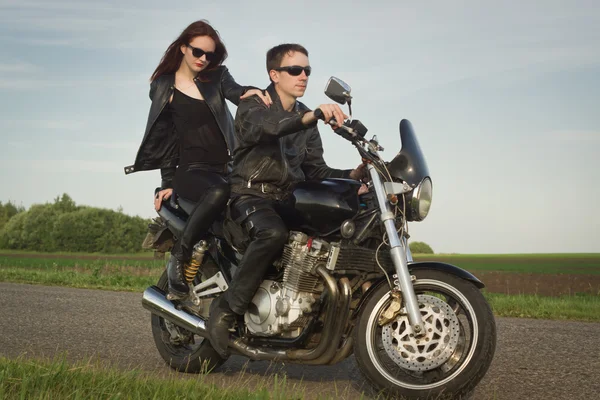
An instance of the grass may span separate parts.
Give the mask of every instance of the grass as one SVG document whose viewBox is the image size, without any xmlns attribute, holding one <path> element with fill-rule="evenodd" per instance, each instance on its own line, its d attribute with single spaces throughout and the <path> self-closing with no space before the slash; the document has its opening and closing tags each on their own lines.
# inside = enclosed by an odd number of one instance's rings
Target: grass
<svg viewBox="0 0 600 400">
<path fill-rule="evenodd" d="M 66 271 L 41 270 L 20 268 L 0 268 L 0 282 L 8 282 L 34 284 L 40 284 L 54 286 L 62 286 L 78 288 L 100 289 L 118 291 L 129 291 L 140 292 L 149 286 L 155 284 L 162 273 L 162 269 L 156 269 L 145 275 L 139 275 L 135 276 L 127 273 L 103 273 L 99 270 L 93 271 L 78 271 L 76 270 Z"/>
<path fill-rule="evenodd" d="M 148 259 L 144 260 L 134 260 L 119 258 L 105 258 L 100 256 L 96 258 L 60 258 L 22 257 L 0 256 L 0 281 L 65 286 L 111 290 L 130 291 L 142 291 L 150 285 L 155 284 L 165 267 L 165 260 Z"/>
<path fill-rule="evenodd" d="M 53 256 L 83 257 L 86 258 L 92 257 L 105 258 L 125 258 L 123 257 L 145 259 L 145 258 L 152 259 L 153 257 L 153 251 L 146 251 L 130 253 L 114 253 L 108 254 L 104 253 L 66 252 L 42 252 L 23 250 L 0 249 L 0 256 L 20 256 L 24 255 Z"/>
<path fill-rule="evenodd" d="M 574 253 L 572 254 L 500 254 L 486 255 L 438 254 L 434 255 L 420 254 L 413 255 L 414 261 L 424 261 L 431 260 L 449 263 L 472 272 L 483 271 L 496 271 L 522 273 L 567 274 L 591 274 L 600 275 L 600 253 Z"/>
<path fill-rule="evenodd" d="M 42 253 L 39 257 L 27 257 L 30 253 L 3 251 L 0 255 L 0 281 L 110 290 L 140 292 L 149 286 L 155 284 L 164 270 L 165 260 L 156 260 L 150 257 L 146 259 L 126 259 L 129 255 L 125 256 L 94 254 L 72 254 L 53 255 L 54 258 L 44 258 Z M 540 254 L 512 255 L 415 255 L 415 261 L 431 260 L 444 261 L 472 271 L 477 271 L 536 272 L 556 273 L 560 269 L 564 274 L 565 268 L 559 269 L 560 265 L 577 265 L 578 271 L 567 270 L 569 273 L 584 272 L 591 274 L 600 274 L 600 254 L 556 254 L 552 255 Z M 600 293 L 584 294 L 575 293 L 571 295 L 552 297 L 533 295 L 510 295 L 491 293 L 485 293 L 497 316 L 600 321 Z"/>
<path fill-rule="evenodd" d="M 166 260 L 149 259 L 145 260 L 116 258 L 104 258 L 100 257 L 96 258 L 53 258 L 31 257 L 13 257 L 0 255 L 0 268 L 5 267 L 13 267 L 39 269 L 58 270 L 63 270 L 72 268 L 87 269 L 93 270 L 99 268 L 110 268 L 117 269 L 127 267 L 142 270 L 160 269 L 165 267 Z"/>
<path fill-rule="evenodd" d="M 573 254 L 512 254 L 488 255 L 438 254 L 434 255 L 422 254 L 414 254 L 415 261 L 424 261 L 431 260 L 449 263 L 472 272 L 487 271 L 495 271 L 521 273 L 560 274 L 589 274 L 600 275 L 600 253 L 575 253 Z M 100 263 L 113 267 L 123 267 L 160 268 L 164 266 L 165 261 L 154 259 L 152 252 L 121 254 L 83 253 L 41 253 L 12 250 L 0 250 L 0 268 L 5 267 L 54 268 L 60 267 L 91 268 L 97 268 Z"/>
<path fill-rule="evenodd" d="M 294 385 L 288 384 L 285 377 L 274 376 L 270 385 L 263 383 L 256 388 L 232 388 L 224 389 L 205 382 L 205 375 L 201 374 L 183 379 L 177 375 L 161 378 L 135 370 L 124 372 L 113 367 L 106 367 L 88 362 L 81 362 L 71 365 L 59 357 L 52 360 L 35 360 L 20 358 L 12 360 L 0 356 L 0 398 L 8 400 L 27 399 L 162 399 L 174 398 L 181 399 L 239 400 L 246 399 L 303 399 L 303 393 Z"/>
<path fill-rule="evenodd" d="M 489 302 L 495 315 L 501 317 L 511 317 L 540 319 L 563 320 L 574 320 L 592 322 L 600 322 L 600 296 L 588 294 L 578 294 L 566 296 L 554 297 L 550 297 L 534 295 L 509 295 L 483 292 Z"/>
<path fill-rule="evenodd" d="M 483 292 L 485 296 L 489 301 L 496 316 L 505 317 L 517 317 L 560 320 L 574 320 L 600 322 L 600 296 L 591 294 L 578 294 L 556 297 L 551 297 L 535 295 L 509 295 Z M 73 271 L 43 271 L 0 268 L 0 281 L 73 287 L 80 288 L 141 292 L 149 286 L 155 285 L 163 269 L 156 269 L 152 275 L 144 276 L 133 276 L 125 274 L 90 274 Z"/>
</svg>

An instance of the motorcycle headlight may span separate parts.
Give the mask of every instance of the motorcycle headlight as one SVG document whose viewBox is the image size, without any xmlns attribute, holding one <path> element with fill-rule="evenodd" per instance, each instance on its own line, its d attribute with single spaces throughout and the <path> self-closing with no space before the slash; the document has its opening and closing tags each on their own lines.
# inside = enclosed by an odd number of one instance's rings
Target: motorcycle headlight
<svg viewBox="0 0 600 400">
<path fill-rule="evenodd" d="M 426 177 L 421 182 L 413 191 L 411 200 L 408 205 L 409 209 L 409 220 L 416 221 L 423 221 L 429 212 L 432 200 L 432 182 L 430 178 Z"/>
</svg>

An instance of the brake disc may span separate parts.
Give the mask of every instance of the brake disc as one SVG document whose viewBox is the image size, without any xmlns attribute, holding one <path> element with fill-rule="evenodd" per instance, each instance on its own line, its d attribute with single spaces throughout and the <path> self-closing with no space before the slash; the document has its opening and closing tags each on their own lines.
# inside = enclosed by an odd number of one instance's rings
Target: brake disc
<svg viewBox="0 0 600 400">
<path fill-rule="evenodd" d="M 407 315 L 399 315 L 394 321 L 389 323 L 382 328 L 382 339 L 384 348 L 389 357 L 400 367 L 413 371 L 427 371 L 438 367 L 448 360 L 455 350 L 459 341 L 460 329 L 460 323 L 455 313 L 447 303 L 436 297 L 422 294 L 417 296 L 420 311 L 423 319 L 425 334 L 419 337 L 415 337 L 409 323 Z"/>
</svg>

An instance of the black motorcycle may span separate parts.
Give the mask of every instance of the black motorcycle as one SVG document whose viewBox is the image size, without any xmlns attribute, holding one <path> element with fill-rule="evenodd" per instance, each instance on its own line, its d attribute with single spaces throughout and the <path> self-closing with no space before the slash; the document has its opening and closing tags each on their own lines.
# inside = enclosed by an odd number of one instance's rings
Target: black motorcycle
<svg viewBox="0 0 600 400">
<path fill-rule="evenodd" d="M 470 273 L 453 265 L 439 262 L 414 262 L 408 246 L 407 222 L 425 220 L 432 202 L 432 183 L 426 162 L 410 121 L 400 121 L 401 150 L 390 163 L 380 157 L 382 149 L 376 138 L 365 140 L 367 129 L 359 120 L 349 120 L 335 132 L 354 145 L 367 165 L 371 180 L 366 193 L 358 195 L 361 182 L 341 179 L 297 183 L 290 199 L 291 211 L 284 218 L 290 229 L 289 239 L 279 259 L 273 264 L 256 293 L 247 312 L 230 333 L 229 348 L 234 353 L 255 360 L 268 360 L 315 365 L 335 364 L 354 354 L 360 369 L 377 391 L 407 398 L 430 398 L 458 397 L 470 393 L 487 372 L 495 352 L 496 328 L 492 311 L 480 291 L 484 284 Z M 170 300 L 166 297 L 167 279 L 165 271 L 157 284 L 146 289 L 141 302 L 151 312 L 153 338 L 161 355 L 174 370 L 190 372 L 209 371 L 225 362 L 213 349 L 207 337 L 206 324 L 210 302 L 228 288 L 244 249 L 231 230 L 232 225 L 219 220 L 212 228 L 210 238 L 195 245 L 191 264 L 185 268 L 191 294 L 187 300 Z M 194 205 L 174 195 L 162 207 L 150 234 L 151 247 L 166 252 L 181 232 Z M 324 92 L 334 101 L 351 106 L 350 86 L 332 76 Z"/>
</svg>

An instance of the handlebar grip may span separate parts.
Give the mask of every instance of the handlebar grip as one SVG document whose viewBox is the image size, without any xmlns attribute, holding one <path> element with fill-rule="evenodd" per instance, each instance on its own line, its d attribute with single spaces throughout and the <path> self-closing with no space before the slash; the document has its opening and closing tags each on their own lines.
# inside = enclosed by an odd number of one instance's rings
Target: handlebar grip
<svg viewBox="0 0 600 400">
<path fill-rule="evenodd" d="M 325 121 L 324 116 L 324 114 L 320 108 L 316 108 L 313 112 L 315 117 L 324 121 Z M 336 119 L 334 118 L 332 118 L 328 121 L 326 121 L 327 124 L 334 125 L 336 124 Z"/>
</svg>

